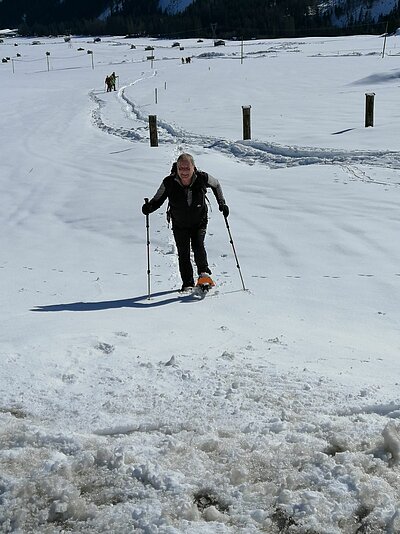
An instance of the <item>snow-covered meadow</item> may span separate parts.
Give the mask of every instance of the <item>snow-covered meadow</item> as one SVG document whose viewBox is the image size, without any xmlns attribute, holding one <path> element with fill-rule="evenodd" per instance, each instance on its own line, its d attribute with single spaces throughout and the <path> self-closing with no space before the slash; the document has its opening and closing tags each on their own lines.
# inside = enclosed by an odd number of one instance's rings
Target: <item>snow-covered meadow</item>
<svg viewBox="0 0 400 534">
<path fill-rule="evenodd" d="M 400 531 L 400 334 L 399 330 L 400 248 L 400 153 L 399 148 L 400 36 L 388 37 L 384 59 L 380 36 L 350 37 L 254 41 L 238 42 L 215 48 L 211 40 L 182 40 L 183 51 L 164 40 L 104 38 L 98 44 L 89 39 L 40 39 L 41 45 L 20 38 L 4 39 L 0 52 L 11 60 L 1 64 L 0 253 L 0 532 L 187 533 L 301 533 L 316 534 L 395 533 Z M 243 289 L 225 225 L 213 197 L 206 244 L 217 288 L 201 302 L 180 295 L 175 249 L 163 208 L 150 216 L 151 300 L 147 298 L 146 228 L 141 209 L 144 197 L 151 197 L 181 151 L 192 152 L 198 167 L 218 177 L 231 210 L 229 221 L 247 292 Z M 365 92 L 375 94 L 375 127 L 364 128 Z M 242 106 L 251 105 L 252 140 L 242 141 Z M 158 116 L 159 147 L 149 147 L 148 114 Z M 118 77 L 117 91 L 106 94 L 103 79 L 114 70 Z"/>
</svg>

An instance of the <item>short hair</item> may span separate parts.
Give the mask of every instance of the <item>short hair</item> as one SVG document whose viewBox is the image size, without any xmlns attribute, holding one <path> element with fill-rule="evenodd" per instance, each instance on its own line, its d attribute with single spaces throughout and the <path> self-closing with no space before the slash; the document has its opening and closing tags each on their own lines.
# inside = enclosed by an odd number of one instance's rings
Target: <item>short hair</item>
<svg viewBox="0 0 400 534">
<path fill-rule="evenodd" d="M 182 153 L 177 159 L 177 163 L 184 160 L 189 161 L 194 167 L 195 165 L 194 159 L 192 155 L 187 153 Z"/>
</svg>

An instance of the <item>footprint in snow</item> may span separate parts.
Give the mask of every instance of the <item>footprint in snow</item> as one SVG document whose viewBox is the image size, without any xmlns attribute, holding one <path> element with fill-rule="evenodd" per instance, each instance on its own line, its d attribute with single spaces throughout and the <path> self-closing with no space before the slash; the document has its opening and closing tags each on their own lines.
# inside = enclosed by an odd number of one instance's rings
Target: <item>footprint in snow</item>
<svg viewBox="0 0 400 534">
<path fill-rule="evenodd" d="M 107 355 L 112 354 L 110 353 L 114 352 L 115 348 L 113 345 L 107 343 L 101 342 L 99 342 L 94 348 L 102 352 Z"/>
</svg>

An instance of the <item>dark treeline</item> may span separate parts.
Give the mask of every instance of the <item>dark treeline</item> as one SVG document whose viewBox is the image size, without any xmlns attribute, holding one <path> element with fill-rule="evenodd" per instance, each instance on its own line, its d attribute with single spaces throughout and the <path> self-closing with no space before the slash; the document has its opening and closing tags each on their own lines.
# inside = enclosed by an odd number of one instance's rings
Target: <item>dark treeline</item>
<svg viewBox="0 0 400 534">
<path fill-rule="evenodd" d="M 341 33 L 383 33 L 388 23 L 388 30 L 392 31 L 400 25 L 400 15 L 399 6 L 388 16 L 372 22 L 367 9 L 359 11 L 359 16 L 349 15 L 357 5 L 358 0 L 345 0 L 341 5 L 334 8 L 322 10 L 320 1 L 314 0 L 197 0 L 182 13 L 174 15 L 164 13 L 158 9 L 158 0 L 63 0 L 3 0 L 0 4 L 0 27 L 18 28 L 21 35 L 64 35 L 69 33 L 87 35 L 146 35 L 179 38 L 194 37 L 243 38 L 247 39 L 252 38 L 297 37 L 319 35 L 337 35 Z M 332 26 L 332 15 L 341 16 L 347 14 L 347 23 L 345 29 Z M 365 0 L 365 6 L 370 5 L 370 0 Z"/>
</svg>

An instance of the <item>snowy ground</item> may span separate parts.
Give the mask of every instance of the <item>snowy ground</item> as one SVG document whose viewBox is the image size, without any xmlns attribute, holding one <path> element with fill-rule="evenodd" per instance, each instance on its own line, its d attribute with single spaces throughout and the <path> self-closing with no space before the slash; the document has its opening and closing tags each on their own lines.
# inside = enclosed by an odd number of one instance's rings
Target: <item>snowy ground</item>
<svg viewBox="0 0 400 534">
<path fill-rule="evenodd" d="M 107 39 L 95 44 L 88 39 L 43 39 L 35 46 L 31 40 L 9 39 L 0 45 L 1 55 L 13 59 L 1 65 L 0 254 L 0 358 L 0 532 L 187 533 L 396 533 L 400 531 L 400 367 L 399 360 L 400 214 L 399 90 L 400 84 L 399 37 L 388 38 L 385 58 L 381 57 L 383 42 L 379 36 L 245 42 L 243 63 L 238 41 L 215 49 L 210 41 L 183 41 L 184 51 L 171 47 L 172 41 Z M 213 200 L 207 239 L 208 258 L 218 286 L 201 302 L 180 296 L 175 249 L 163 208 L 151 216 L 151 300 L 147 298 L 146 227 L 140 208 L 144 197 L 151 197 L 181 151 L 192 152 L 199 167 L 220 179 L 231 213 L 229 221 L 247 292 L 243 290 L 224 222 Z M 365 93 L 375 92 L 375 127 L 364 128 Z M 243 105 L 252 105 L 252 141 L 241 141 Z M 147 121 L 150 113 L 158 116 L 160 147 L 150 148 Z M 104 77 L 114 70 L 119 77 L 117 92 L 104 92 Z M 154 46 L 155 61 L 148 61 L 147 45 Z M 180 58 L 191 56 L 193 62 L 183 65 Z"/>
</svg>

